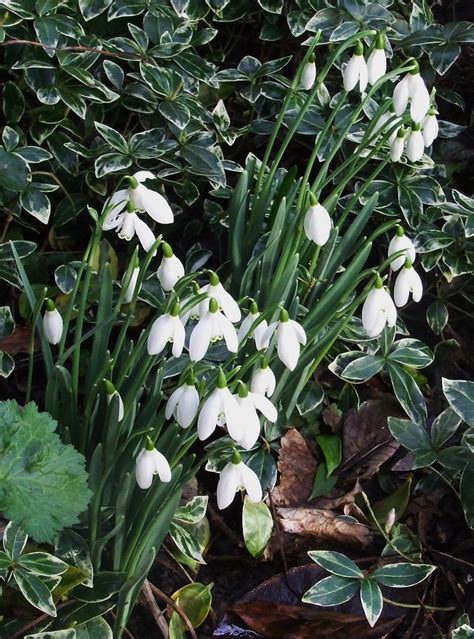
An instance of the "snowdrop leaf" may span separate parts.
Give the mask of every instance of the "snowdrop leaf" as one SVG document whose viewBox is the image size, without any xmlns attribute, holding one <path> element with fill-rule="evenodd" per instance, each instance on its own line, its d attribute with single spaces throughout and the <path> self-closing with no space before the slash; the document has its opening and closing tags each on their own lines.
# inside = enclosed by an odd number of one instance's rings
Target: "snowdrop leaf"
<svg viewBox="0 0 474 639">
<path fill-rule="evenodd" d="M 7 517 L 21 524 L 26 533 L 38 541 L 52 541 L 55 535 L 63 528 L 77 522 L 78 515 L 86 508 L 90 494 L 86 484 L 87 476 L 84 466 L 84 458 L 70 445 L 64 445 L 54 431 L 57 423 L 46 413 L 39 413 L 35 404 L 31 403 L 21 409 L 15 401 L 5 401 L 0 404 L 0 420 L 4 425 L 0 437 L 0 446 L 3 451 L 0 461 L 0 501 L 2 510 Z"/>
<path fill-rule="evenodd" d="M 342 456 L 342 447 L 340 438 L 336 435 L 320 435 L 316 437 L 316 439 L 322 450 L 325 458 L 328 478 L 337 467 L 338 467 L 341 462 Z"/>
</svg>

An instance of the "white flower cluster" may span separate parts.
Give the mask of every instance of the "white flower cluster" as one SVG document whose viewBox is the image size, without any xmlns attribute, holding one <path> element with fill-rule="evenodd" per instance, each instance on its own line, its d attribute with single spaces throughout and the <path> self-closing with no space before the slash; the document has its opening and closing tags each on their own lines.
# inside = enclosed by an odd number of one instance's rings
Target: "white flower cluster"
<svg viewBox="0 0 474 639">
<path fill-rule="evenodd" d="M 185 347 L 185 325 L 190 319 L 197 320 L 190 333 L 188 352 L 191 362 L 196 363 L 204 359 L 211 344 L 222 340 L 230 353 L 236 353 L 243 342 L 253 339 L 257 351 L 263 353 L 274 340 L 278 357 L 290 371 L 296 369 L 301 345 L 306 344 L 306 333 L 299 323 L 291 319 L 285 309 L 280 309 L 278 319 L 270 324 L 262 318 L 256 303 L 252 302 L 248 313 L 237 330 L 235 325 L 241 321 L 241 312 L 238 304 L 223 286 L 216 273 L 211 273 L 209 283 L 194 290 L 194 294 L 183 300 L 183 312 L 178 301 L 173 302 L 169 311 L 154 321 L 149 332 L 147 350 L 150 355 L 158 355 L 164 351 L 168 343 L 172 343 L 171 352 L 174 357 L 180 357 Z M 275 376 L 262 354 L 259 367 L 253 372 L 249 384 L 239 380 L 234 392 L 229 389 L 224 371 L 219 369 L 215 389 L 201 402 L 193 372 L 188 374 L 183 384 L 173 391 L 168 400 L 165 412 L 166 419 L 173 418 L 183 429 L 190 428 L 197 417 L 197 432 L 200 440 L 207 440 L 218 427 L 224 427 L 236 446 L 247 451 L 255 445 L 260 435 L 260 413 L 270 422 L 275 422 L 278 416 L 276 406 L 269 400 L 276 387 Z M 261 500 L 261 489 L 255 473 L 243 463 L 239 455 L 235 453 L 233 459 L 222 471 L 217 490 L 219 508 L 228 507 L 239 488 L 245 488 L 251 499 Z M 163 458 L 158 459 L 154 445 L 148 443 L 137 459 L 137 480 L 140 486 L 148 488 L 153 474 L 163 468 Z M 163 261 L 171 258 L 170 248 L 165 245 Z M 170 279 L 174 286 L 184 273 L 180 272 Z"/>
<path fill-rule="evenodd" d="M 383 285 L 382 279 L 378 277 L 374 287 L 368 294 L 362 309 L 362 322 L 365 330 L 370 337 L 376 337 L 382 332 L 386 324 L 390 327 L 395 326 L 397 315 L 397 307 L 402 307 L 407 303 L 411 294 L 414 302 L 420 302 L 423 292 L 423 285 L 420 277 L 413 267 L 416 256 L 415 248 L 412 242 L 405 234 L 403 228 L 399 226 L 396 234 L 392 239 L 389 245 L 388 252 L 389 257 L 402 251 L 403 253 L 391 261 L 390 267 L 393 272 L 399 271 L 395 283 L 393 300 L 388 291 Z"/>
<path fill-rule="evenodd" d="M 397 84 L 393 93 L 393 109 L 395 116 L 402 117 L 410 104 L 410 115 L 412 122 L 408 134 L 402 126 L 390 136 L 389 141 L 391 146 L 390 153 L 391 161 L 399 162 L 405 150 L 409 162 L 417 162 L 423 157 L 424 149 L 432 145 L 438 134 L 439 128 L 435 108 L 431 106 L 429 93 L 423 79 L 420 74 L 418 63 L 414 59 L 412 69 Z M 343 83 L 345 91 L 350 91 L 357 87 L 362 94 L 365 90 L 368 84 L 372 85 L 385 75 L 387 67 L 383 37 L 380 33 L 375 41 L 374 47 L 366 63 L 364 56 L 364 48 L 361 41 L 357 42 L 352 56 L 343 71 Z M 386 113 L 380 117 L 376 130 L 380 130 L 391 117 Z"/>
</svg>

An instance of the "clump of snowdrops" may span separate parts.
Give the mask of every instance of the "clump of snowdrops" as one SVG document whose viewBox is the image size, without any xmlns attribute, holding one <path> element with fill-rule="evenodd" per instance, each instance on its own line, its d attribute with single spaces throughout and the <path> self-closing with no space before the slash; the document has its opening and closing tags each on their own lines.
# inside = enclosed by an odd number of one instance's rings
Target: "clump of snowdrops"
<svg viewBox="0 0 474 639">
<path fill-rule="evenodd" d="M 363 233 L 378 198 L 375 194 L 358 210 L 365 189 L 388 161 L 416 161 L 436 134 L 434 107 L 415 61 L 409 59 L 399 68 L 387 72 L 383 36 L 369 30 L 347 39 L 331 55 L 318 73 L 315 36 L 294 78 L 262 161 L 251 159 L 234 190 L 229 205 L 229 266 L 189 273 L 165 238 L 167 225 L 173 223 L 173 210 L 151 173 L 146 170 L 123 176 L 99 213 L 91 208 L 92 235 L 67 302 L 60 310 L 52 299 L 34 294 L 18 255 L 17 263 L 41 341 L 46 380 L 45 407 L 59 422 L 62 436 L 87 457 L 92 495 L 87 524 L 94 565 L 127 575 L 119 594 L 114 636 L 121 636 L 134 602 L 178 506 L 183 487 L 204 463 L 218 472 L 217 502 L 220 509 L 229 506 L 241 489 L 256 503 L 264 498 L 260 478 L 247 459 L 271 425 L 288 417 L 311 375 L 363 303 L 362 322 L 366 338 L 375 338 L 397 321 L 397 308 L 421 298 L 422 283 L 413 266 L 416 256 L 413 244 L 396 221 L 387 223 L 367 238 Z M 328 72 L 352 47 L 354 53 L 343 68 L 341 90 L 316 142 L 303 177 L 296 179 L 280 167 L 283 156 Z M 354 153 L 333 171 L 332 163 L 368 100 L 376 100 L 379 88 L 401 76 L 391 100 L 383 100 L 359 137 Z M 103 235 L 114 231 L 123 241 L 137 243 L 120 283 L 113 280 Z M 318 153 L 350 91 L 360 93 L 360 103 L 335 141 L 333 148 L 316 171 Z M 133 327 L 145 282 L 157 277 L 164 293 L 152 322 L 141 330 Z M 388 231 L 392 236 L 387 258 L 376 271 L 365 267 L 375 239 Z M 300 110 L 283 136 L 282 120 L 294 95 L 300 95 Z M 384 279 L 389 268 L 397 274 L 393 301 Z M 371 51 L 366 62 L 362 39 L 371 40 Z M 370 177 L 361 177 L 368 162 L 376 162 Z M 254 251 L 260 238 L 265 238 L 263 250 Z M 29 397 L 34 364 L 30 358 Z M 357 218 L 348 224 L 352 210 L 357 209 Z M 353 192 L 350 186 L 357 176 L 359 183 Z"/>
</svg>

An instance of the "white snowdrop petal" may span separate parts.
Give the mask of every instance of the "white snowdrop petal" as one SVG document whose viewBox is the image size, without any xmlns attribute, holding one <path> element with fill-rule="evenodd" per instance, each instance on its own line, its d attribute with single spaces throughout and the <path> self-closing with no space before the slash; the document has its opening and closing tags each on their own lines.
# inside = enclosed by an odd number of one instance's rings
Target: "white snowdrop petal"
<svg viewBox="0 0 474 639">
<path fill-rule="evenodd" d="M 241 312 L 239 306 L 232 296 L 225 290 L 220 282 L 216 287 L 210 286 L 208 293 L 209 297 L 214 297 L 218 302 L 224 314 L 231 322 L 236 323 L 240 321 L 241 317 Z M 213 290 L 217 288 L 217 291 Z"/>
<path fill-rule="evenodd" d="M 138 485 L 141 489 L 147 489 L 151 486 L 155 468 L 154 458 L 150 451 L 144 450 L 138 455 L 136 462 L 135 471 L 136 480 Z"/>
<path fill-rule="evenodd" d="M 240 472 L 241 476 L 243 485 L 247 493 L 249 498 L 252 502 L 256 503 L 261 501 L 263 496 L 262 493 L 262 489 L 258 477 L 254 471 L 242 462 L 241 461 Z"/>
<path fill-rule="evenodd" d="M 244 319 L 238 331 L 238 339 L 239 343 L 243 341 L 243 339 L 247 336 L 254 321 L 258 318 L 259 314 L 248 313 Z"/>
<path fill-rule="evenodd" d="M 264 333 L 262 337 L 262 341 L 268 344 L 269 344 L 270 341 L 276 329 L 277 329 L 278 323 L 279 322 L 275 321 L 268 326 Z"/>
<path fill-rule="evenodd" d="M 238 348 L 238 339 L 236 331 L 233 325 L 229 319 L 221 314 L 219 318 L 220 331 L 223 336 L 228 350 L 233 353 L 237 352 Z"/>
<path fill-rule="evenodd" d="M 167 402 L 165 409 L 165 418 L 170 419 L 174 413 L 177 406 L 185 390 L 185 386 L 180 386 L 171 394 Z"/>
<path fill-rule="evenodd" d="M 420 160 L 423 156 L 424 152 L 424 142 L 423 137 L 421 131 L 412 131 L 409 135 L 407 140 L 406 153 L 408 158 L 411 162 L 415 162 Z"/>
<path fill-rule="evenodd" d="M 173 319 L 173 340 L 172 353 L 173 357 L 178 358 L 182 353 L 184 347 L 185 337 L 185 329 L 178 316 Z"/>
<path fill-rule="evenodd" d="M 254 405 L 269 421 L 273 423 L 277 421 L 278 417 L 278 413 L 276 408 L 270 400 L 262 394 L 259 394 L 251 392 L 249 395 Z"/>
<path fill-rule="evenodd" d="M 49 344 L 54 345 L 58 344 L 61 339 L 63 330 L 63 321 L 62 317 L 57 309 L 50 311 L 45 311 L 43 321 L 43 332 L 45 337 Z"/>
<path fill-rule="evenodd" d="M 236 440 L 241 447 L 246 450 L 250 450 L 258 440 L 260 433 L 260 422 L 254 405 L 249 396 L 245 398 L 238 397 L 236 400 L 238 403 L 242 421 L 242 425 L 240 435 Z"/>
<path fill-rule="evenodd" d="M 421 299 L 423 294 L 423 286 L 421 278 L 417 272 L 412 268 L 412 281 L 411 286 L 413 301 L 418 303 Z"/>
<path fill-rule="evenodd" d="M 380 298 L 380 293 L 381 289 L 373 288 L 368 294 L 362 308 L 362 321 L 364 328 L 369 335 L 379 326 L 380 309 L 381 305 Z"/>
<path fill-rule="evenodd" d="M 393 97 L 393 104 L 395 112 L 397 116 L 401 116 L 405 111 L 407 107 L 409 98 L 409 77 L 406 75 L 403 79 L 399 81 L 394 90 Z"/>
<path fill-rule="evenodd" d="M 422 132 L 425 148 L 431 146 L 438 135 L 439 127 L 437 119 L 435 115 L 428 115 L 424 120 L 422 126 Z"/>
<path fill-rule="evenodd" d="M 219 414 L 222 410 L 221 397 L 218 392 L 217 388 L 204 403 L 199 415 L 197 428 L 198 436 L 201 441 L 205 440 L 210 437 L 215 430 Z"/>
<path fill-rule="evenodd" d="M 267 327 L 268 329 L 268 324 L 266 320 L 262 320 L 257 326 L 254 332 L 254 337 L 257 350 L 267 349 L 270 341 L 265 339 L 266 333 Z"/>
<path fill-rule="evenodd" d="M 305 90 L 309 90 L 313 87 L 316 77 L 316 66 L 315 62 L 309 62 L 304 66 L 301 78 L 301 87 Z"/>
<path fill-rule="evenodd" d="M 198 392 L 194 386 L 186 386 L 186 387 L 180 401 L 178 403 L 176 411 L 177 423 L 183 428 L 188 428 L 195 418 L 198 412 L 200 400 Z"/>
<path fill-rule="evenodd" d="M 307 338 L 306 333 L 304 329 L 299 323 L 294 320 L 289 320 L 289 323 L 296 335 L 296 337 L 300 344 L 305 345 L 307 341 Z"/>
<path fill-rule="evenodd" d="M 147 342 L 147 350 L 150 355 L 156 355 L 162 352 L 169 340 L 172 334 L 172 328 L 169 313 L 158 318 L 153 324 L 150 331 Z"/>
<path fill-rule="evenodd" d="M 259 369 L 253 374 L 251 382 L 251 392 L 256 393 L 270 397 L 273 393 L 275 389 L 276 385 L 276 381 L 275 376 L 272 370 L 268 366 L 263 369 Z"/>
<path fill-rule="evenodd" d="M 172 475 L 170 466 L 167 460 L 163 454 L 158 451 L 159 450 L 154 449 L 151 453 L 153 454 L 154 468 L 155 474 L 158 474 L 159 478 L 162 482 L 167 483 L 171 480 Z"/>
<path fill-rule="evenodd" d="M 386 322 L 390 328 L 396 325 L 397 313 L 396 307 L 393 300 L 388 292 L 384 290 L 385 296 L 385 303 L 384 305 L 386 317 Z"/>
<path fill-rule="evenodd" d="M 171 208 L 165 198 L 159 193 L 142 186 L 141 197 L 143 207 L 150 217 L 160 224 L 171 224 L 174 220 L 174 216 Z"/>
<path fill-rule="evenodd" d="M 191 361 L 199 361 L 203 359 L 208 349 L 212 334 L 212 320 L 211 315 L 208 311 L 198 322 L 194 328 L 191 334 L 189 346 L 189 354 Z"/>
<path fill-rule="evenodd" d="M 392 162 L 399 162 L 403 154 L 405 142 L 404 138 L 397 137 L 391 142 L 390 153 L 390 158 Z"/>
<path fill-rule="evenodd" d="M 149 171 L 143 170 L 144 171 L 139 171 L 135 173 L 134 173 L 133 177 L 140 183 L 141 183 L 149 179 L 154 179 L 155 175 Z"/>
<path fill-rule="evenodd" d="M 296 367 L 300 352 L 300 346 L 295 332 L 291 328 L 288 322 L 284 322 L 278 327 L 277 348 L 278 357 L 290 371 L 294 370 Z"/>
<path fill-rule="evenodd" d="M 370 84 L 372 85 L 386 73 L 386 69 L 387 65 L 385 53 L 383 49 L 375 48 L 371 53 L 369 57 L 367 62 L 368 74 L 368 79 Z"/>
<path fill-rule="evenodd" d="M 236 399 L 229 390 L 227 387 L 223 395 L 223 402 L 225 418 L 228 432 L 232 439 L 239 441 L 242 436 L 244 424 L 244 420 L 240 406 Z"/>
<path fill-rule="evenodd" d="M 358 60 L 359 56 L 353 55 L 350 59 L 345 68 L 343 72 L 343 85 L 345 91 L 350 91 L 355 88 L 355 87 L 359 81 L 359 77 L 360 67 Z"/>
<path fill-rule="evenodd" d="M 411 100 L 410 113 L 411 117 L 414 122 L 421 122 L 428 112 L 430 105 L 430 97 L 426 86 L 420 74 L 410 75 L 410 85 Z"/>
<path fill-rule="evenodd" d="M 360 59 L 359 62 L 359 89 L 361 93 L 364 92 L 367 87 L 368 83 L 368 72 L 367 65 L 363 56 L 356 56 Z"/>
<path fill-rule="evenodd" d="M 236 492 L 239 488 L 240 478 L 241 473 L 237 465 L 231 462 L 225 466 L 220 475 L 217 487 L 217 503 L 220 510 L 227 508 L 233 501 Z"/>
<path fill-rule="evenodd" d="M 147 224 L 137 216 L 135 214 L 134 224 L 134 228 L 140 243 L 145 251 L 148 252 L 154 244 L 156 239 L 153 233 Z"/>
</svg>

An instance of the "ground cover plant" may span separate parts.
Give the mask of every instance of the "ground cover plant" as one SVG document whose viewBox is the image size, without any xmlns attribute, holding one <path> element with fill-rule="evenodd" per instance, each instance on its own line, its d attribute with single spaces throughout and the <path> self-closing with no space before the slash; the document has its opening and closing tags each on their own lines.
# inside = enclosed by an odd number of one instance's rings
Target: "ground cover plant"
<svg viewBox="0 0 474 639">
<path fill-rule="evenodd" d="M 468 109 L 462 94 L 445 83 L 465 45 L 474 40 L 474 24 L 458 20 L 436 22 L 427 2 L 215 1 L 35 0 L 2 3 L 3 124 L 1 157 L 0 354 L 2 384 L 0 485 L 3 544 L 0 559 L 2 598 L 0 636 L 41 638 L 230 636 L 301 637 L 345 632 L 349 636 L 471 636 L 470 574 L 472 570 L 474 386 L 465 321 L 471 318 L 474 198 L 442 155 L 469 142 L 466 125 L 442 117 Z M 235 589 L 260 584 L 262 566 L 274 577 L 240 602 Z M 245 559 L 245 578 L 218 562 Z M 219 600 L 222 576 L 232 586 Z"/>
</svg>

